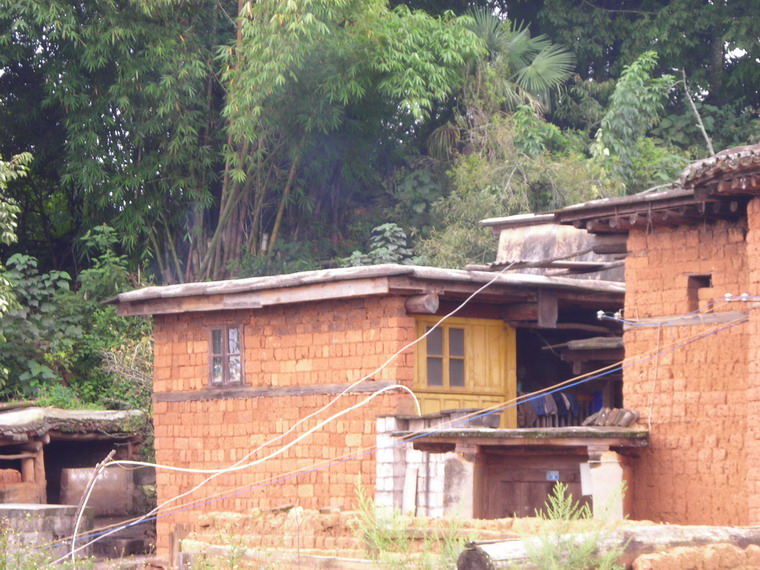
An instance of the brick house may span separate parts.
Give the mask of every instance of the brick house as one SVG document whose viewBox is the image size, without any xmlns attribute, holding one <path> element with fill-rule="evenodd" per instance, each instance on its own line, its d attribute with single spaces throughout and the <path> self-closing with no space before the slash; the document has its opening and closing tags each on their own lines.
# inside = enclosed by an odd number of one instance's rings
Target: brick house
<svg viewBox="0 0 760 570">
<path fill-rule="evenodd" d="M 115 300 L 120 315 L 154 315 L 154 414 L 156 459 L 159 464 L 201 469 L 217 469 L 272 456 L 264 462 L 215 477 L 202 490 L 182 499 L 181 504 L 194 500 L 193 509 L 165 507 L 158 516 L 158 550 L 165 553 L 173 533 L 179 533 L 197 517 L 197 510 L 238 512 L 296 504 L 305 508 L 354 507 L 357 480 L 370 493 L 397 507 L 410 498 L 402 493 L 408 474 L 396 472 L 394 448 L 390 432 L 405 429 L 417 414 L 409 389 L 415 392 L 428 422 L 443 410 L 480 408 L 514 399 L 518 388 L 518 369 L 524 383 L 534 379 L 545 385 L 570 376 L 579 361 L 594 361 L 598 356 L 565 361 L 558 356 L 562 349 L 542 350 L 545 346 L 563 346 L 572 339 L 618 334 L 618 324 L 597 322 L 596 311 L 620 309 L 624 287 L 619 283 L 530 274 L 507 274 L 398 265 L 322 270 L 288 275 L 148 288 L 121 294 Z M 514 440 L 518 425 L 514 407 L 501 413 L 500 429 L 479 428 L 462 439 L 429 441 L 430 461 L 414 464 L 421 474 L 438 466 L 444 476 L 447 453 L 467 458 L 465 470 L 475 465 L 465 489 L 466 514 L 481 516 L 488 501 L 478 489 L 488 470 L 485 451 L 506 447 L 524 458 L 532 444 L 544 456 L 550 450 L 562 460 L 569 452 L 576 485 L 578 463 L 589 460 L 589 444 L 601 449 L 628 444 L 616 434 L 587 440 L 578 432 L 547 439 Z M 189 490 L 209 475 L 158 469 L 157 482 L 159 504 Z M 415 501 L 420 513 L 444 514 L 443 479 L 427 478 L 417 492 L 428 499 Z M 402 351 L 439 319 L 493 279 L 491 283 L 425 340 Z M 345 394 L 332 406 L 289 433 L 291 425 L 319 410 L 339 393 Z M 364 401 L 370 394 L 384 388 L 383 394 L 321 426 L 319 422 Z M 513 436 L 483 441 L 476 439 L 483 429 Z M 610 379 L 583 387 L 603 392 Z M 282 448 L 310 429 L 315 431 L 286 450 Z M 257 448 L 278 435 L 283 438 L 250 455 Z M 551 482 L 541 483 L 541 501 Z M 367 375 L 368 381 L 352 385 Z"/>
<path fill-rule="evenodd" d="M 625 256 L 626 293 L 624 315 L 630 322 L 623 333 L 626 357 L 658 353 L 624 368 L 623 396 L 627 406 L 641 411 L 641 423 L 650 430 L 650 446 L 637 459 L 631 486 L 634 518 L 682 524 L 742 525 L 760 523 L 760 350 L 760 310 L 757 302 L 760 282 L 760 144 L 727 150 L 687 167 L 680 179 L 666 190 L 575 205 L 549 215 L 554 222 L 586 229 Z"/>
</svg>

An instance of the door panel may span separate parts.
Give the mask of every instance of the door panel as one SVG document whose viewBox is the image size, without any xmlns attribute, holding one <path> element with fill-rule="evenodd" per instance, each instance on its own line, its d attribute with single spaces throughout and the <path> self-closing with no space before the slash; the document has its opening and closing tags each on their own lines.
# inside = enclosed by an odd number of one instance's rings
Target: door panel
<svg viewBox="0 0 760 570">
<path fill-rule="evenodd" d="M 518 456 L 511 459 L 489 457 L 486 463 L 483 514 L 485 519 L 535 516 L 537 509 L 545 509 L 545 503 L 556 483 L 547 477 L 558 475 L 558 480 L 567 485 L 574 502 L 578 501 L 582 504 L 590 504 L 590 498 L 581 496 L 580 463 L 587 461 L 587 457 L 573 456 L 560 455 Z"/>
</svg>

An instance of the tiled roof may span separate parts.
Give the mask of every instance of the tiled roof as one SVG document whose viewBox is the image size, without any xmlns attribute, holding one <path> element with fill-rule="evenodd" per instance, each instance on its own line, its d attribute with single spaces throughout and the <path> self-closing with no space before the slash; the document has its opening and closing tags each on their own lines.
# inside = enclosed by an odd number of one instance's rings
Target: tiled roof
<svg viewBox="0 0 760 570">
<path fill-rule="evenodd" d="M 760 169 L 760 144 L 732 148 L 722 151 L 711 157 L 697 161 L 689 165 L 683 172 L 678 183 L 685 188 L 695 188 L 705 182 L 725 177 L 732 177 L 736 174 L 752 170 Z"/>
</svg>

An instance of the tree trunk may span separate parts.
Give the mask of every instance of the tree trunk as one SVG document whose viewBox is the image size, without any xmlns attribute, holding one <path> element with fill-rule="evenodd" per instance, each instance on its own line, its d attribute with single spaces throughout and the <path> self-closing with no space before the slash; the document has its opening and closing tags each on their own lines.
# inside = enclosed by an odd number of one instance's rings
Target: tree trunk
<svg viewBox="0 0 760 570">
<path fill-rule="evenodd" d="M 680 546 L 701 546 L 720 543 L 733 544 L 743 549 L 752 544 L 760 545 L 760 528 L 656 525 L 652 526 L 619 530 L 614 532 L 601 533 L 598 551 L 603 552 L 625 545 L 618 562 L 622 564 L 631 565 L 635 559 L 644 554 L 655 553 Z M 500 542 L 482 543 L 471 543 L 458 559 L 457 566 L 458 570 L 492 570 L 498 568 L 538 568 L 530 560 L 523 540 L 514 539 Z M 547 533 L 546 540 L 554 541 L 554 537 Z M 581 539 L 588 535 L 570 535 Z M 542 540 L 532 536 L 526 540 Z"/>
<path fill-rule="evenodd" d="M 725 61 L 725 50 L 722 27 L 715 23 L 711 35 L 709 71 L 710 87 L 710 99 L 717 105 L 722 105 L 725 103 L 723 93 L 723 80 Z"/>
<path fill-rule="evenodd" d="M 265 254 L 269 255 L 275 246 L 279 233 L 284 212 L 287 200 L 290 193 L 295 175 L 298 167 L 299 159 L 295 158 L 292 162 L 287 181 L 280 200 L 268 248 Z"/>
</svg>

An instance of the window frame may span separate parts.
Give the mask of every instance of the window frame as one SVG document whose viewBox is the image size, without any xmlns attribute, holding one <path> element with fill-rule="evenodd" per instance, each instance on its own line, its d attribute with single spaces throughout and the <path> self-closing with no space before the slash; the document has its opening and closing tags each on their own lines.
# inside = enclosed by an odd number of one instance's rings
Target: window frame
<svg viewBox="0 0 760 570">
<path fill-rule="evenodd" d="M 427 344 L 423 340 L 415 346 L 414 370 L 412 388 L 419 400 L 423 414 L 438 414 L 441 410 L 482 408 L 494 405 L 500 405 L 515 398 L 517 382 L 516 376 L 517 362 L 516 329 L 500 319 L 464 316 L 447 318 L 443 324 L 453 328 L 465 329 L 465 386 L 427 386 Z M 414 315 L 416 338 L 420 338 L 428 328 L 440 321 L 441 317 L 433 315 Z M 516 408 L 507 408 L 502 414 L 502 427 L 517 428 Z"/>
<path fill-rule="evenodd" d="M 208 387 L 213 388 L 236 387 L 245 386 L 244 342 L 243 325 L 238 323 L 222 323 L 215 325 L 208 326 Z M 230 363 L 233 357 L 238 357 L 240 370 L 239 379 L 235 380 L 231 379 L 230 374 Z M 229 344 L 230 330 L 237 330 L 238 352 L 231 352 Z M 215 382 L 214 365 L 215 358 L 221 358 L 222 366 L 222 372 L 221 381 Z M 222 348 L 220 353 L 214 352 L 214 336 L 215 332 L 221 332 Z"/>
<path fill-rule="evenodd" d="M 441 330 L 441 354 L 431 354 L 428 342 L 431 335 L 427 335 L 424 340 L 424 362 L 425 387 L 434 390 L 457 390 L 464 391 L 468 389 L 468 353 L 467 344 L 468 330 L 467 326 L 457 323 L 444 323 L 439 323 L 435 330 Z M 462 356 L 451 354 L 451 329 L 462 331 L 461 346 Z M 440 360 L 441 384 L 430 384 L 430 368 L 429 364 L 431 359 Z M 451 385 L 451 361 L 461 362 L 462 378 L 462 384 Z M 425 332 L 429 332 L 433 325 L 424 324 Z"/>
</svg>

